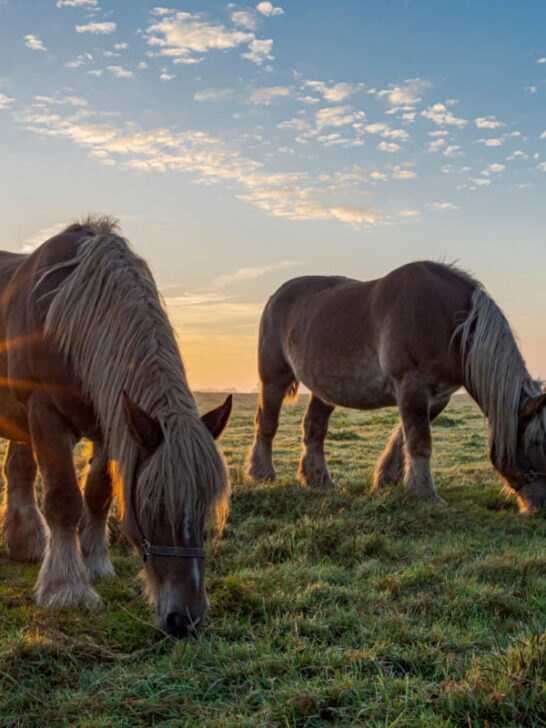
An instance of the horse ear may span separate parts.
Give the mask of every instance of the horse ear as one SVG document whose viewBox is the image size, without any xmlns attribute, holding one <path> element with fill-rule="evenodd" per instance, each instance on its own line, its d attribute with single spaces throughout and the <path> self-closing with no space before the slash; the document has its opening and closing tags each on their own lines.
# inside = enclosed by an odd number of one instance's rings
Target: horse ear
<svg viewBox="0 0 546 728">
<path fill-rule="evenodd" d="M 226 425 L 232 410 L 232 395 L 230 394 L 222 404 L 202 416 L 201 419 L 215 440 L 221 435 Z"/>
<path fill-rule="evenodd" d="M 540 413 L 546 405 L 546 393 L 544 393 L 535 397 L 528 398 L 520 407 L 518 416 L 521 423 L 524 423 L 528 421 L 534 416 Z"/>
<path fill-rule="evenodd" d="M 126 391 L 122 391 L 122 397 L 124 413 L 128 428 L 131 435 L 137 444 L 143 456 L 148 457 L 152 455 L 160 444 L 163 438 L 163 434 L 159 423 L 130 398 Z"/>
</svg>

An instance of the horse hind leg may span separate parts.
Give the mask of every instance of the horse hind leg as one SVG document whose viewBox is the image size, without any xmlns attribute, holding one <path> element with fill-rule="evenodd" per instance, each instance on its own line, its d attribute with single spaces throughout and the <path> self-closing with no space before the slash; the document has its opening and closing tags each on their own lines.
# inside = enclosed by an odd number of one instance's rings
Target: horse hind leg
<svg viewBox="0 0 546 728">
<path fill-rule="evenodd" d="M 283 400 L 288 393 L 294 395 L 297 386 L 292 373 L 278 381 L 262 382 L 259 403 L 255 418 L 255 435 L 253 444 L 249 452 L 245 469 L 245 475 L 247 479 L 260 482 L 273 482 L 277 479 L 272 457 L 272 443 L 278 427 L 279 415 Z"/>
<path fill-rule="evenodd" d="M 41 514 L 37 506 L 34 485 L 37 469 L 32 449 L 29 445 L 10 441 L 4 463 L 4 473 L 6 481 L 6 489 L 5 502 L 2 521 L 3 527 L 3 534 L 7 545 L 9 557 L 15 561 L 28 562 L 32 563 L 41 561 L 44 553 L 46 538 L 46 528 Z"/>
<path fill-rule="evenodd" d="M 402 482 L 404 477 L 405 465 L 404 438 L 402 423 L 401 422 L 393 429 L 388 442 L 375 467 L 372 486 L 372 490 L 378 490 L 388 484 L 396 484 Z"/>
<path fill-rule="evenodd" d="M 91 581 L 115 576 L 115 572 L 108 553 L 108 542 L 107 519 L 109 510 L 112 500 L 112 484 L 108 468 L 108 458 L 98 446 L 94 445 L 90 468 L 87 477 L 84 492 L 84 512 L 79 530 L 79 539 L 83 560 L 89 574 Z"/>
<path fill-rule="evenodd" d="M 299 468 L 299 475 L 301 484 L 317 487 L 327 488 L 336 487 L 327 468 L 324 451 L 324 442 L 327 434 L 329 418 L 335 407 L 329 404 L 312 394 L 303 422 L 303 450 Z"/>
</svg>

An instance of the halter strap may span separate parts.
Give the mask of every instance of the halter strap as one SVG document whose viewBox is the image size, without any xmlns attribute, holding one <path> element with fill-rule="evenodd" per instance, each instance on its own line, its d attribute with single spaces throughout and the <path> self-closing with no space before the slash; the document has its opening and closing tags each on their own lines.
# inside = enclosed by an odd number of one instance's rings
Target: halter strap
<svg viewBox="0 0 546 728">
<path fill-rule="evenodd" d="M 137 510 L 135 506 L 135 492 L 136 470 L 131 484 L 130 501 L 134 520 L 140 535 L 140 554 L 144 563 L 151 555 L 168 557 L 189 558 L 206 558 L 205 548 L 197 547 L 161 546 L 152 544 L 145 536 L 137 514 Z"/>
<path fill-rule="evenodd" d="M 523 472 L 523 478 L 514 485 L 512 485 L 513 490 L 517 493 L 525 486 L 537 480 L 541 477 L 546 475 L 546 473 L 535 471 L 528 460 L 524 457 L 516 454 L 516 460 L 518 467 L 520 467 Z"/>
</svg>

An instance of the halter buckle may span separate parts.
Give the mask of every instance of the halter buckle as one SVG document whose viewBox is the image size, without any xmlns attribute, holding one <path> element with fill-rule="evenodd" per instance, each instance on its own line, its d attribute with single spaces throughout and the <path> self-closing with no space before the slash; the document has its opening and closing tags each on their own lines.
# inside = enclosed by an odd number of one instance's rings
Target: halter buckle
<svg viewBox="0 0 546 728">
<path fill-rule="evenodd" d="M 143 561 L 145 562 L 150 555 L 151 553 L 152 546 L 150 542 L 145 538 L 144 537 L 141 541 L 141 550 Z"/>
</svg>

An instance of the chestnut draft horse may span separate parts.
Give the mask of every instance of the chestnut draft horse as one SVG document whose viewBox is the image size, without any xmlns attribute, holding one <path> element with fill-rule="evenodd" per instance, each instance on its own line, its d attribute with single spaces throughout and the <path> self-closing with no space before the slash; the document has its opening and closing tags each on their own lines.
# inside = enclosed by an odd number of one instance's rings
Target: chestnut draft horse
<svg viewBox="0 0 546 728">
<path fill-rule="evenodd" d="M 107 550 L 106 521 L 114 486 L 118 485 L 123 532 L 142 554 L 147 588 L 163 629 L 173 636 L 182 636 L 202 619 L 208 606 L 204 583 L 204 535 L 208 517 L 221 527 L 228 512 L 229 483 L 224 462 L 213 440 L 221 434 L 231 411 L 231 398 L 201 419 L 188 385 L 177 344 L 149 268 L 117 233 L 116 223 L 108 218 L 89 218 L 45 242 L 30 256 L 0 252 L 1 327 L 0 368 L 0 435 L 10 440 L 6 460 L 7 494 L 4 499 L 3 530 L 10 557 L 21 561 L 43 561 L 36 585 L 36 600 L 39 606 L 64 606 L 99 601 L 90 580 L 114 574 Z M 82 498 L 73 463 L 72 448 L 83 436 L 93 443 L 93 455 Z M 45 525 L 36 504 L 34 489 L 37 462 L 43 480 Z"/>
<path fill-rule="evenodd" d="M 494 467 L 517 495 L 521 511 L 528 512 L 546 504 L 546 398 L 539 383 L 530 377 L 506 318 L 478 281 L 452 266 L 431 262 L 415 262 L 401 267 L 376 280 L 364 282 L 343 277 L 306 276 L 287 281 L 269 300 L 262 315 L 259 340 L 260 399 L 256 417 L 255 439 L 247 463 L 247 477 L 258 480 L 275 480 L 271 448 L 283 399 L 295 393 L 301 381 L 312 393 L 303 424 L 303 451 L 299 471 L 302 483 L 314 486 L 333 486 L 323 453 L 329 418 L 336 405 L 364 410 L 397 405 L 401 419 L 375 469 L 374 488 L 404 479 L 407 492 L 420 499 L 441 500 L 436 494 L 430 470 L 431 444 L 430 422 L 444 409 L 453 393 L 463 385 L 489 419 L 490 455 Z"/>
</svg>

